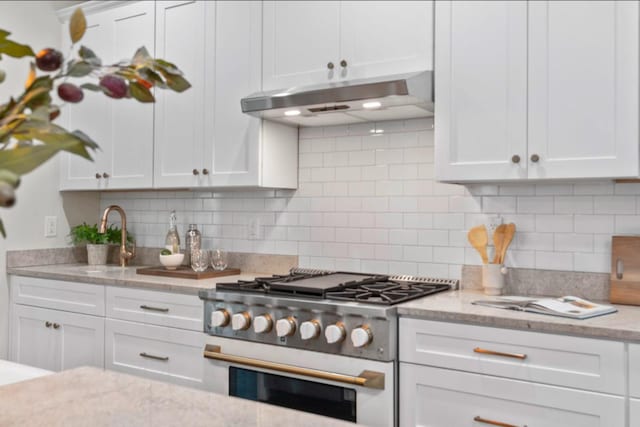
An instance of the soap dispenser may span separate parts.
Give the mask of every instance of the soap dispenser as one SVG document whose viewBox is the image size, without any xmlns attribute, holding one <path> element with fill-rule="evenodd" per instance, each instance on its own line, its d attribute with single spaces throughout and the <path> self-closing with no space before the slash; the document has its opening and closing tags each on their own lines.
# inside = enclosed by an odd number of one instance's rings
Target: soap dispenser
<svg viewBox="0 0 640 427">
<path fill-rule="evenodd" d="M 180 251 L 180 240 L 178 232 L 177 233 L 176 222 L 177 222 L 175 210 L 170 213 L 170 226 L 166 236 L 165 243 L 165 248 L 169 250 L 174 254 L 179 253 Z"/>
</svg>

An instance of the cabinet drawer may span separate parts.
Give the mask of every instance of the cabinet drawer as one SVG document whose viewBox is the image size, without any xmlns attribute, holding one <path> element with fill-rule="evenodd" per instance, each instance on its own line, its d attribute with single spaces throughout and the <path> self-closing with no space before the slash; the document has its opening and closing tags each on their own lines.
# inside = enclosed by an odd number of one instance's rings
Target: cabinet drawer
<svg viewBox="0 0 640 427">
<path fill-rule="evenodd" d="M 19 276 L 10 276 L 12 302 L 20 304 L 93 315 L 104 316 L 105 310 L 105 287 L 101 285 L 95 285 L 80 283 Z"/>
<path fill-rule="evenodd" d="M 400 318 L 400 360 L 406 362 L 550 384 L 622 395 L 625 391 L 625 358 L 624 343 L 592 339 L 451 323 Z M 480 353 L 484 350 L 499 352 L 503 355 Z"/>
<path fill-rule="evenodd" d="M 640 344 L 629 344 L 628 354 L 629 360 L 629 396 L 634 397 L 640 398 Z"/>
<path fill-rule="evenodd" d="M 640 425 L 640 400 L 638 399 L 633 399 L 633 398 L 629 400 L 630 402 L 630 407 L 629 426 L 636 426 Z"/>
<path fill-rule="evenodd" d="M 197 296 L 119 287 L 107 287 L 106 294 L 106 317 L 139 322 L 163 326 L 167 326 L 197 331 L 203 331 L 203 320 L 204 312 L 203 303 Z"/>
<path fill-rule="evenodd" d="M 202 350 L 204 346 L 205 336 L 204 332 L 196 332 L 158 326 L 147 325 L 119 320 L 107 319 L 105 330 L 106 341 L 105 348 L 105 364 L 106 368 L 164 381 L 201 388 L 203 381 L 204 360 L 202 356 Z"/>
<path fill-rule="evenodd" d="M 400 363 L 400 426 L 415 426 L 445 427 L 456 426 L 471 426 L 478 427 L 491 425 L 476 418 L 504 423 L 495 425 L 562 427 L 572 426 L 589 427 L 623 427 L 625 423 L 625 401 L 624 397 L 577 390 L 443 369 Z"/>
</svg>

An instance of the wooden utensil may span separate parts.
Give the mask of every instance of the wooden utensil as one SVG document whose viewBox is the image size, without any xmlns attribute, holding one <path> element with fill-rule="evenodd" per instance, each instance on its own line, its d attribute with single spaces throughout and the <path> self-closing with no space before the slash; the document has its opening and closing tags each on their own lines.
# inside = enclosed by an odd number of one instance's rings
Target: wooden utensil
<svg viewBox="0 0 640 427">
<path fill-rule="evenodd" d="M 505 226 L 505 231 L 499 258 L 498 263 L 503 264 L 506 254 L 506 252 L 513 238 L 516 231 L 515 223 L 510 223 Z"/>
<path fill-rule="evenodd" d="M 472 246 L 478 251 L 481 256 L 482 260 L 484 264 L 488 264 L 488 257 L 486 248 L 488 243 L 488 235 L 486 229 L 484 225 L 480 225 L 470 229 L 468 233 L 468 239 Z"/>
<path fill-rule="evenodd" d="M 503 245 L 504 245 L 504 240 L 507 226 L 505 224 L 501 224 L 497 226 L 493 234 L 493 239 L 495 250 L 493 261 L 494 264 L 499 264 Z"/>
</svg>

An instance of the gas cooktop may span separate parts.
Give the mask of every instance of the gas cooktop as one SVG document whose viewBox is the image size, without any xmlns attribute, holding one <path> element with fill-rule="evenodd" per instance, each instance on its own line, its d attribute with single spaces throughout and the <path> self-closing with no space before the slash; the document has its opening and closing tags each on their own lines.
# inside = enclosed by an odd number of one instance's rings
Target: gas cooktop
<svg viewBox="0 0 640 427">
<path fill-rule="evenodd" d="M 218 283 L 215 290 L 281 296 L 291 296 L 316 299 L 325 299 L 358 302 L 382 305 L 392 305 L 451 289 L 457 285 L 457 281 L 444 279 L 436 279 L 405 277 L 392 277 L 383 275 L 343 272 L 334 272 L 293 269 L 289 275 L 276 275 L 269 277 L 256 278 L 250 281 L 240 281 L 232 283 Z"/>
</svg>

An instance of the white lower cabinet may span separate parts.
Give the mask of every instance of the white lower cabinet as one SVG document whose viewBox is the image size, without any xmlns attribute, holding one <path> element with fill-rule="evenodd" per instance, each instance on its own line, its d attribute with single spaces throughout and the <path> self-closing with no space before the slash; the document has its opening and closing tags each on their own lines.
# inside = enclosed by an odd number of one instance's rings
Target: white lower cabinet
<svg viewBox="0 0 640 427">
<path fill-rule="evenodd" d="M 615 396 L 521 381 L 404 363 L 400 363 L 400 426 L 450 427 L 455 426 L 487 426 L 492 425 L 521 427 L 525 426 L 564 427 L 623 427 L 625 423 L 625 397 Z"/>
<path fill-rule="evenodd" d="M 107 318 L 106 323 L 106 369 L 114 370 L 183 385 L 202 388 L 204 375 L 204 360 L 202 354 L 204 346 L 204 333 L 118 320 Z"/>
<path fill-rule="evenodd" d="M 23 364 L 53 371 L 59 371 L 87 365 L 104 368 L 104 318 L 95 316 L 67 312 L 20 305 L 15 305 L 12 311 L 11 360 Z"/>
</svg>

